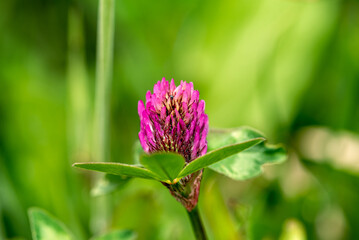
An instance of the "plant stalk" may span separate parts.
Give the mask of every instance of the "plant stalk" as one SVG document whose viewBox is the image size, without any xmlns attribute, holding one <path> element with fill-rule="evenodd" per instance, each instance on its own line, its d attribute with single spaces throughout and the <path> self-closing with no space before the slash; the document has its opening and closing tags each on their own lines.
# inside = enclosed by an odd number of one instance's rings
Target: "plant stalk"
<svg viewBox="0 0 359 240">
<path fill-rule="evenodd" d="M 108 140 L 109 122 L 109 113 L 110 99 L 113 65 L 114 24 L 114 16 L 115 0 L 99 0 L 98 18 L 97 43 L 96 76 L 96 80 L 93 131 L 93 160 L 103 162 L 108 161 L 109 139 Z M 111 210 L 111 203 L 107 195 L 93 200 L 92 209 L 91 230 L 96 233 L 101 232 L 108 227 L 108 220 L 112 214 Z"/>
<path fill-rule="evenodd" d="M 94 161 L 106 161 L 107 157 L 106 155 L 108 143 L 108 131 L 109 105 L 113 63 L 113 53 L 114 31 L 114 0 L 99 0 L 98 25 L 97 46 L 96 79 L 94 125 Z"/>
<path fill-rule="evenodd" d="M 197 240 L 206 240 L 207 238 L 202 222 L 199 213 L 197 205 L 191 212 L 187 211 L 187 212 L 189 216 L 190 220 L 195 236 Z"/>
</svg>

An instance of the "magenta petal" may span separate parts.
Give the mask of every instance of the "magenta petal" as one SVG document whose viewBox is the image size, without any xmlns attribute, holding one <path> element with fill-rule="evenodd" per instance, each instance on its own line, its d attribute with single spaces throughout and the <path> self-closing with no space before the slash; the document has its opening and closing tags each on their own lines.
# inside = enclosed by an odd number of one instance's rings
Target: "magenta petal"
<svg viewBox="0 0 359 240">
<path fill-rule="evenodd" d="M 182 102 L 182 106 L 183 112 L 187 113 L 188 111 L 188 107 L 187 102 Z"/>
<path fill-rule="evenodd" d="M 184 91 L 182 97 L 182 102 L 188 102 L 188 98 L 189 100 L 188 96 L 189 96 L 187 92 L 188 91 Z"/>
<path fill-rule="evenodd" d="M 191 89 L 191 95 L 194 90 L 194 87 L 193 82 L 190 82 L 189 85 L 190 91 Z"/>
<path fill-rule="evenodd" d="M 141 130 L 139 133 L 139 137 L 140 143 L 143 149 L 147 154 L 149 150 L 149 146 L 147 144 L 147 140 L 146 142 L 145 136 Z"/>
<path fill-rule="evenodd" d="M 207 145 L 205 145 L 201 151 L 200 156 L 202 156 L 206 154 L 207 152 Z"/>
<path fill-rule="evenodd" d="M 151 91 L 147 91 L 146 96 L 146 106 L 150 101 L 151 103 L 151 96 L 152 98 Z"/>
<path fill-rule="evenodd" d="M 190 125 L 189 131 L 191 136 L 192 134 L 193 136 L 194 132 L 196 125 L 196 121 L 192 121 Z"/>
<path fill-rule="evenodd" d="M 158 122 L 154 122 L 155 130 L 155 132 L 159 134 L 161 136 L 165 135 L 164 134 L 164 133 L 163 129 L 162 129 L 160 124 Z"/>
<path fill-rule="evenodd" d="M 182 118 L 181 117 L 178 111 L 177 110 L 176 108 L 175 110 L 175 114 L 178 121 L 180 121 L 178 120 Z"/>
<path fill-rule="evenodd" d="M 154 85 L 154 87 L 153 91 L 154 95 L 159 95 L 161 92 L 160 87 L 161 89 L 161 82 L 159 81 L 158 80 L 157 84 Z"/>
<path fill-rule="evenodd" d="M 138 114 L 140 117 L 141 120 L 142 118 L 142 113 L 145 109 L 145 108 L 144 104 L 142 100 L 141 99 L 138 103 Z"/>
<path fill-rule="evenodd" d="M 197 112 L 198 107 L 198 103 L 196 102 L 195 102 L 192 104 L 191 111 L 193 113 Z M 194 114 L 192 115 L 196 116 L 198 115 Z"/>
<path fill-rule="evenodd" d="M 165 121 L 164 128 L 167 129 L 169 128 L 171 118 L 169 117 L 171 116 L 167 116 Z"/>
<path fill-rule="evenodd" d="M 180 101 L 181 97 L 182 99 L 183 91 L 180 87 L 181 86 L 177 87 L 175 91 L 176 93 L 175 97 L 174 95 L 174 100 L 176 101 Z"/>
<path fill-rule="evenodd" d="M 205 103 L 202 99 L 199 103 L 197 110 L 198 116 L 200 116 L 203 112 L 204 114 L 205 104 Z"/>
<path fill-rule="evenodd" d="M 207 147 L 207 142 L 206 138 L 201 138 L 199 144 L 199 149 L 203 149 L 206 145 Z"/>
<path fill-rule="evenodd" d="M 181 134 L 181 127 L 179 121 L 177 124 L 177 135 L 180 136 Z"/>
<path fill-rule="evenodd" d="M 202 131 L 202 137 L 203 135 L 205 139 L 207 135 L 208 133 L 208 129 L 209 131 L 208 126 L 208 121 L 209 123 L 208 118 L 208 117 L 205 113 L 203 119 L 204 123 Z"/>
<path fill-rule="evenodd" d="M 173 116 L 174 115 L 170 115 L 171 123 L 172 123 L 172 127 L 175 128 L 176 126 L 176 122 Z"/>
<path fill-rule="evenodd" d="M 164 96 L 167 92 L 168 94 L 169 89 L 169 85 L 168 81 L 164 80 L 166 79 L 164 77 L 162 80 L 162 93 Z"/>
<path fill-rule="evenodd" d="M 187 142 L 190 140 L 191 135 L 189 130 L 186 130 L 185 138 L 184 141 Z"/>
<path fill-rule="evenodd" d="M 166 108 L 167 107 L 163 106 L 160 114 L 161 119 L 166 119 Z"/>
<path fill-rule="evenodd" d="M 194 101 L 198 102 L 199 100 L 199 93 L 196 89 L 195 91 L 193 91 L 191 98 L 191 102 Z"/>
<path fill-rule="evenodd" d="M 185 115 L 184 120 L 184 122 L 189 123 L 191 119 L 191 114 L 188 113 L 188 111 Z"/>
<path fill-rule="evenodd" d="M 190 99 L 192 91 L 191 86 L 191 84 L 190 83 L 186 83 L 186 90 L 185 88 L 186 92 L 185 90 L 188 99 Z M 186 102 L 188 101 L 187 99 Z"/>
<path fill-rule="evenodd" d="M 170 92 L 173 92 L 176 88 L 173 77 L 170 84 Z"/>
<path fill-rule="evenodd" d="M 186 126 L 183 120 L 181 118 L 179 121 L 180 126 L 183 131 L 184 131 L 188 130 L 186 128 Z"/>
</svg>

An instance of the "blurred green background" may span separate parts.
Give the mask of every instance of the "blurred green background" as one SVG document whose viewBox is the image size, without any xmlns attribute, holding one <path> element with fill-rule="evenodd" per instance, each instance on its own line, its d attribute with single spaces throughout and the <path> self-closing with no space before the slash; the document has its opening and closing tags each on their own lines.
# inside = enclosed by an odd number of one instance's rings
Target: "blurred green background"
<svg viewBox="0 0 359 240">
<path fill-rule="evenodd" d="M 200 198 L 200 208 L 210 239 L 302 239 L 359 239 L 359 0 L 215 0 L 149 1 L 117 0 L 115 14 L 114 69 L 110 98 L 109 157 L 110 161 L 132 162 L 132 147 L 139 130 L 137 103 L 154 84 L 163 77 L 193 82 L 206 102 L 206 109 L 211 127 L 233 127 L 249 125 L 265 133 L 271 143 L 283 142 L 288 150 L 289 158 L 284 164 L 265 167 L 263 175 L 251 180 L 236 182 L 207 170 L 203 180 Z M 194 239 L 185 211 L 160 183 L 143 180 L 133 180 L 116 192 L 104 197 L 90 197 L 90 190 L 100 175 L 71 168 L 72 162 L 91 161 L 93 115 L 96 55 L 97 1 L 1 0 L 0 6 L 0 239 L 20 237 L 26 239 L 31 238 L 27 214 L 28 207 L 36 206 L 47 210 L 66 224 L 78 239 L 85 239 L 111 229 L 131 229 L 136 231 L 140 239 Z"/>
</svg>

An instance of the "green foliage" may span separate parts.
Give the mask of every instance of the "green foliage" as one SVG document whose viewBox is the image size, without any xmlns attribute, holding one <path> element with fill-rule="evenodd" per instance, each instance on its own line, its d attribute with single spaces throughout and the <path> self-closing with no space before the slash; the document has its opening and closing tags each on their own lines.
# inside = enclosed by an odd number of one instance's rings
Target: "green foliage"
<svg viewBox="0 0 359 240">
<path fill-rule="evenodd" d="M 173 153 L 158 153 L 154 154 L 148 155 L 143 154 L 140 160 L 140 161 L 144 167 L 155 173 L 159 176 L 161 181 L 167 181 L 171 182 L 177 177 L 179 173 L 183 168 L 185 164 L 185 159 L 181 155 Z"/>
<path fill-rule="evenodd" d="M 254 177 L 260 174 L 262 165 L 272 163 L 279 163 L 284 161 L 287 157 L 285 149 L 281 146 L 271 145 L 261 141 L 260 143 L 244 151 L 229 157 L 224 160 L 210 166 L 211 169 L 236 180 L 242 180 Z M 239 127 L 241 128 L 229 129 L 211 129 L 208 136 L 208 149 L 213 150 L 225 146 L 229 144 L 233 144 L 237 142 L 246 141 L 249 139 L 263 137 L 263 135 L 252 128 L 246 127 Z"/>
<path fill-rule="evenodd" d="M 144 154 L 140 157 L 140 161 L 145 168 L 140 166 L 130 165 L 119 163 L 107 162 L 94 163 L 75 163 L 73 166 L 85 169 L 98 171 L 116 175 L 153 179 L 171 183 L 176 179 L 178 180 L 183 177 L 229 157 L 264 141 L 264 137 L 257 137 L 238 143 L 232 144 L 227 146 L 223 146 L 204 155 L 196 159 L 188 164 L 183 168 L 185 161 L 181 155 L 173 153 L 157 153 L 149 155 Z M 265 160 L 270 161 L 270 156 Z M 262 165 L 262 162 L 257 163 Z"/>
<path fill-rule="evenodd" d="M 91 240 L 133 240 L 137 239 L 137 234 L 134 232 L 130 230 L 116 230 L 97 237 L 92 238 Z"/>
<path fill-rule="evenodd" d="M 259 137 L 261 138 L 256 138 L 239 143 L 222 147 L 214 150 L 194 160 L 187 165 L 180 173 L 178 177 L 180 178 L 190 174 L 197 171 L 201 169 L 209 166 L 215 163 L 225 159 L 230 156 L 236 154 L 257 144 L 265 140 L 264 139 L 264 138 Z"/>
<path fill-rule="evenodd" d="M 72 235 L 63 223 L 59 221 L 53 217 L 43 210 L 36 208 L 31 208 L 28 212 L 30 221 L 33 240 L 48 240 L 53 239 L 70 240 L 74 240 Z"/>
<path fill-rule="evenodd" d="M 131 177 L 135 177 L 149 179 L 154 179 L 161 180 L 159 179 L 161 178 L 151 171 L 140 166 L 131 165 L 113 162 L 92 162 L 88 163 L 77 163 L 73 164 L 73 166 L 89 170 L 91 170 L 108 173 L 109 174 L 118 175 L 122 175 Z"/>
</svg>

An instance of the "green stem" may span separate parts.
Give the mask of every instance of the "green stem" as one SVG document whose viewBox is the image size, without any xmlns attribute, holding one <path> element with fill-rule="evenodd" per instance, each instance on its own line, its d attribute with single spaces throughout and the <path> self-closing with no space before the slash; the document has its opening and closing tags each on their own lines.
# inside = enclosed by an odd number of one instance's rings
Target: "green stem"
<svg viewBox="0 0 359 240">
<path fill-rule="evenodd" d="M 107 134 L 108 130 L 108 116 L 110 89 L 112 76 L 113 60 L 114 24 L 114 0 L 99 0 L 98 32 L 97 39 L 96 87 L 95 98 L 94 134 L 94 157 L 96 161 L 106 161 L 107 157 L 106 155 L 108 143 L 108 138 Z"/>
<path fill-rule="evenodd" d="M 99 0 L 98 18 L 97 47 L 96 72 L 95 104 L 94 109 L 93 155 L 94 161 L 98 161 L 103 162 L 108 160 L 107 151 L 108 153 L 108 145 L 109 105 L 113 64 L 114 23 L 114 10 L 115 0 Z M 111 207 L 111 203 L 108 197 L 104 196 L 104 197 L 93 200 L 92 213 L 91 228 L 93 232 L 97 233 L 101 232 L 108 227 L 108 220 L 112 214 Z"/>
<path fill-rule="evenodd" d="M 191 212 L 187 211 L 188 214 L 190 219 L 193 230 L 197 240 L 205 240 L 207 239 L 201 219 L 199 213 L 197 205 Z"/>
</svg>

